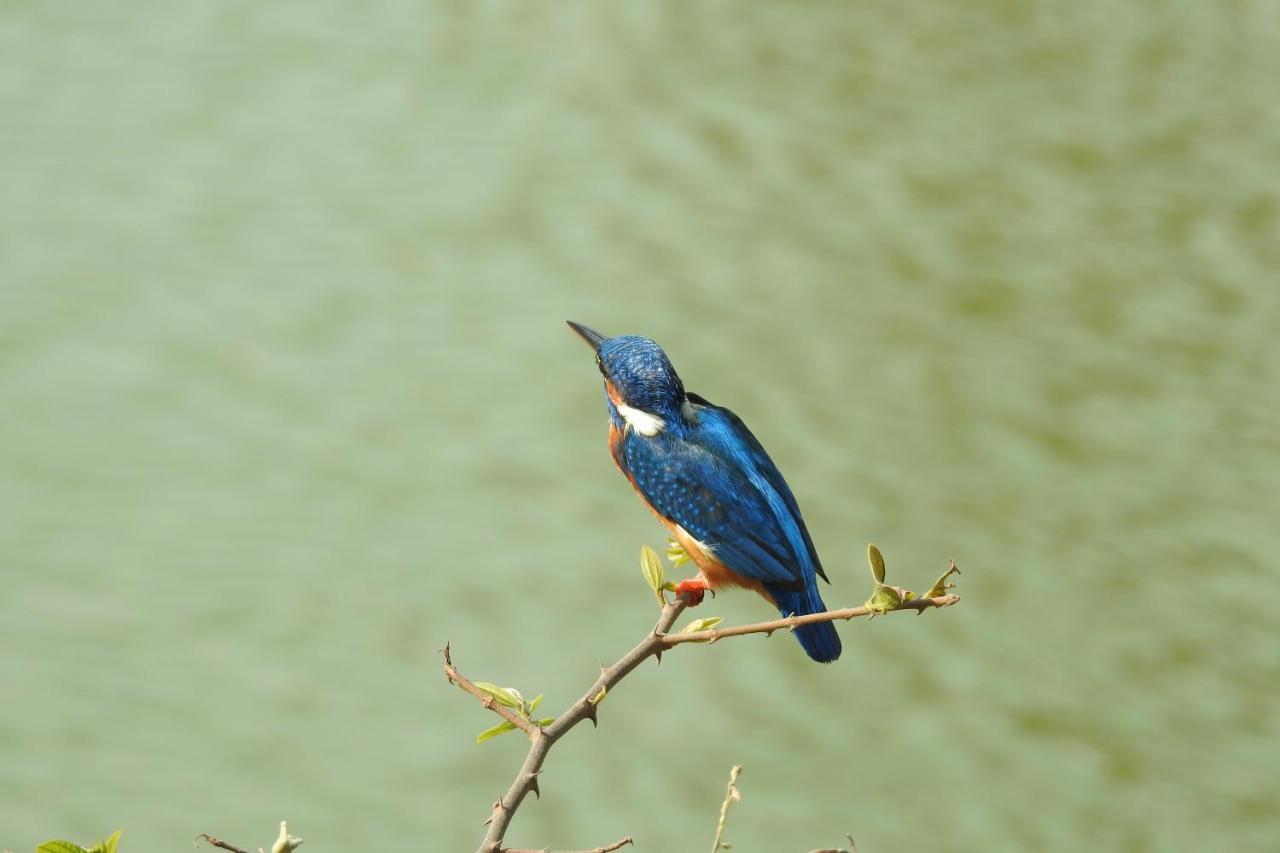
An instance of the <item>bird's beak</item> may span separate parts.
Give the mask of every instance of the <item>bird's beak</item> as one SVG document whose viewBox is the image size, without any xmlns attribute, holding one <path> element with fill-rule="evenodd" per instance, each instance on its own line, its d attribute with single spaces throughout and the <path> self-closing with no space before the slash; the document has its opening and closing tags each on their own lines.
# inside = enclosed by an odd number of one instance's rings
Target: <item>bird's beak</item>
<svg viewBox="0 0 1280 853">
<path fill-rule="evenodd" d="M 572 321 L 566 321 L 569 327 L 591 346 L 593 350 L 598 352 L 606 337 L 588 327 Z"/>
</svg>

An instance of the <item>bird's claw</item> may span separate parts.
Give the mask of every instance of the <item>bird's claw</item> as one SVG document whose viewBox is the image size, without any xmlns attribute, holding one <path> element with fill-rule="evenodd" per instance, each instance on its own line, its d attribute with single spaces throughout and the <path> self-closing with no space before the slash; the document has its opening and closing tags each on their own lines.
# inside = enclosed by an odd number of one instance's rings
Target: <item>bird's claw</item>
<svg viewBox="0 0 1280 853">
<path fill-rule="evenodd" d="M 701 578 L 691 578 L 679 582 L 675 587 L 675 594 L 688 600 L 687 606 L 692 607 L 701 604 L 705 595 L 710 589 L 706 581 Z"/>
</svg>

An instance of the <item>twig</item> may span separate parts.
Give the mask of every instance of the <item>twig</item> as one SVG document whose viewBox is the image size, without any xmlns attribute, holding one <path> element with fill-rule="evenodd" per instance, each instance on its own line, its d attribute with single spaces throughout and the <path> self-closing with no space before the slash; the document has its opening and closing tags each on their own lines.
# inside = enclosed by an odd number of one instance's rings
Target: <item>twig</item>
<svg viewBox="0 0 1280 853">
<path fill-rule="evenodd" d="M 196 839 L 204 839 L 212 846 L 237 853 L 249 853 L 249 851 L 245 850 L 206 833 L 202 833 L 196 836 Z M 193 840 L 193 847 L 195 845 Z"/>
<path fill-rule="evenodd" d="M 272 853 L 292 853 L 303 843 L 303 839 L 289 834 L 287 821 L 280 821 L 279 836 L 271 848 Z M 195 842 L 202 838 L 213 846 L 236 853 L 250 853 L 248 851 L 205 833 L 200 833 L 193 842 L 193 847 L 197 846 Z M 258 853 L 263 853 L 263 848 L 259 848 Z"/>
<path fill-rule="evenodd" d="M 530 720 L 498 702 L 490 695 L 482 690 L 455 669 L 452 663 L 450 646 L 447 642 L 441 652 L 445 660 L 444 672 L 447 679 L 478 699 L 484 707 L 494 712 L 528 735 L 531 739 L 536 740 L 541 736 L 542 730 Z"/>
<path fill-rule="evenodd" d="M 610 844 L 588 850 L 570 851 L 557 851 L 554 853 L 609 853 L 617 850 L 624 846 L 634 844 L 633 839 L 629 836 Z M 503 853 L 552 853 L 549 848 L 543 848 L 538 850 L 519 848 L 502 848 Z"/>
<path fill-rule="evenodd" d="M 742 798 L 735 785 L 742 771 L 742 765 L 734 765 L 731 769 L 726 795 L 721 807 L 713 847 L 711 853 L 718 853 L 722 848 L 722 839 L 726 824 L 729 809 L 732 803 Z"/>
<path fill-rule="evenodd" d="M 846 834 L 846 837 L 849 841 L 850 847 L 849 851 L 843 848 L 824 848 L 811 851 L 809 853 L 856 853 L 856 843 L 851 834 Z"/>
<path fill-rule="evenodd" d="M 683 594 L 663 606 L 658 622 L 645 638 L 612 666 L 604 668 L 590 688 L 549 725 L 541 728 L 494 701 L 458 672 L 451 662 L 448 645 L 444 649 L 446 677 L 477 697 L 484 705 L 528 734 L 532 742 L 525 760 L 507 792 L 493 804 L 485 836 L 476 853 L 517 853 L 513 848 L 503 848 L 502 843 L 513 816 L 529 793 L 540 795 L 538 778 L 551 746 L 586 718 L 597 724 L 597 704 L 625 677 L 651 656 L 660 659 L 663 652 L 681 644 L 692 642 L 712 642 L 726 637 L 793 629 L 798 626 L 876 614 L 865 606 L 727 628 L 676 634 L 666 633 L 691 602 Z M 958 595 L 949 595 L 911 600 L 890 612 L 913 611 L 920 613 L 930 608 L 951 606 L 960 600 Z M 596 850 L 618 849 L 607 847 Z"/>
<path fill-rule="evenodd" d="M 670 647 L 687 642 L 712 642 L 727 637 L 759 633 L 771 634 L 778 630 L 792 630 L 800 626 L 838 620 L 848 620 L 858 617 L 878 614 L 864 605 L 802 616 L 795 616 L 726 628 L 714 628 L 696 632 L 669 634 L 662 638 L 663 646 Z M 927 609 L 951 606 L 959 601 L 959 595 L 948 594 L 940 597 L 914 599 L 904 603 L 890 612 L 913 610 L 921 614 Z"/>
<path fill-rule="evenodd" d="M 598 704 L 602 696 L 649 657 L 660 655 L 664 647 L 662 637 L 688 605 L 689 600 L 683 596 L 664 606 L 656 625 L 641 642 L 611 667 L 603 668 L 593 685 L 548 726 L 539 730 L 541 735 L 533 737 L 527 757 L 507 792 L 493 804 L 486 834 L 477 853 L 501 853 L 503 838 L 514 814 L 530 791 L 538 793 L 538 777 L 550 748 L 573 727 L 587 719 L 596 722 Z M 446 674 L 460 683 L 460 676 L 450 663 L 446 654 Z"/>
</svg>

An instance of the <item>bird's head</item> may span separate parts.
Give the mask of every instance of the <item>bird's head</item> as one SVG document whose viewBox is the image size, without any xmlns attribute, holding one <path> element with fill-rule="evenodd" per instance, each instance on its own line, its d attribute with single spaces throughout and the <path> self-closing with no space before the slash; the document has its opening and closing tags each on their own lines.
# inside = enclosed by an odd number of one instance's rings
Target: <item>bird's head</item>
<svg viewBox="0 0 1280 853">
<path fill-rule="evenodd" d="M 631 335 L 608 338 L 583 325 L 571 321 L 567 324 L 594 349 L 598 367 L 604 379 L 611 417 L 620 423 L 626 422 L 643 435 L 654 435 L 679 416 L 685 400 L 685 392 L 681 380 L 663 350 L 651 339 Z"/>
</svg>

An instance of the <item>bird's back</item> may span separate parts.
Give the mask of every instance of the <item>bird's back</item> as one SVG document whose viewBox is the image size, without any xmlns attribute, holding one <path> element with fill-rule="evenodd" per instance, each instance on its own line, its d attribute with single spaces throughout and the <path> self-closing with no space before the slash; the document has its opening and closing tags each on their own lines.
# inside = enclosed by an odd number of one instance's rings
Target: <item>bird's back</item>
<svg viewBox="0 0 1280 853">
<path fill-rule="evenodd" d="M 811 585 L 816 574 L 825 576 L 792 492 L 765 450 L 735 414 L 690 394 L 690 406 L 681 428 L 666 429 L 654 436 L 643 436 L 626 429 L 615 443 L 615 459 L 643 497 L 660 516 L 679 525 L 693 537 L 708 546 L 731 570 L 755 581 L 795 590 Z"/>
</svg>

